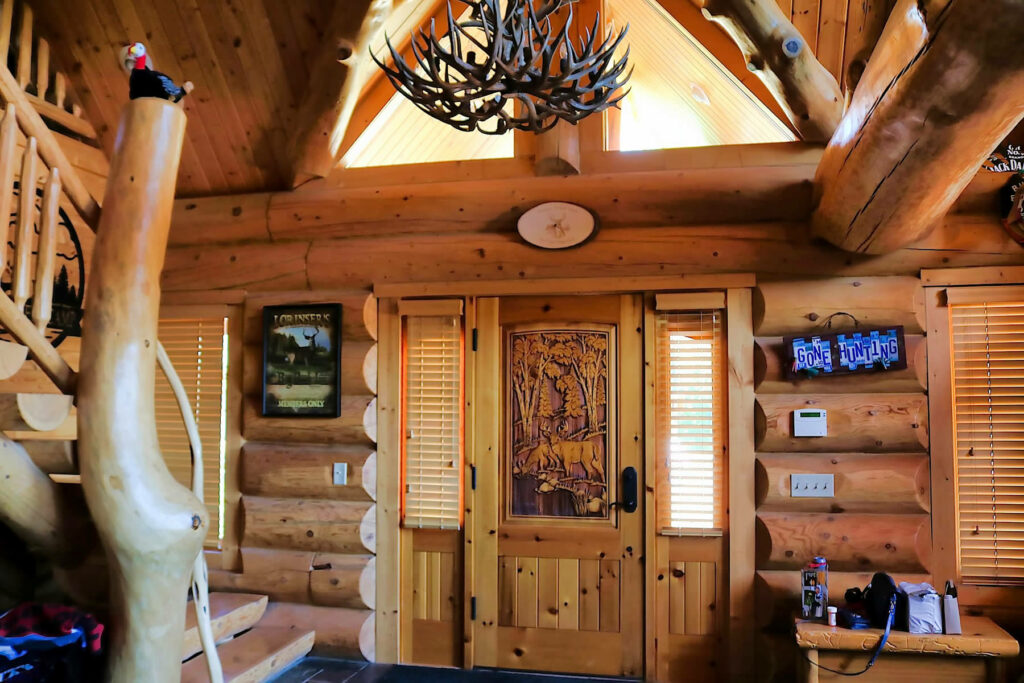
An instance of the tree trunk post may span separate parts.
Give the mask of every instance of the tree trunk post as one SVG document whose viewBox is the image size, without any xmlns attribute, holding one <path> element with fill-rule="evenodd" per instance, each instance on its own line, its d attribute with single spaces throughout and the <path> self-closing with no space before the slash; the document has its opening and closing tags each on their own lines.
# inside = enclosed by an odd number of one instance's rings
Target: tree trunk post
<svg viewBox="0 0 1024 683">
<path fill-rule="evenodd" d="M 207 515 L 199 500 L 170 476 L 159 450 L 155 425 L 154 388 L 161 272 L 165 253 L 186 118 L 180 106 L 160 99 L 146 98 L 133 100 L 124 108 L 112 158 L 98 234 L 84 319 L 78 404 L 79 455 L 84 493 L 109 560 L 111 589 L 111 636 L 107 681 L 180 681 L 181 653 L 189 576 L 207 530 Z"/>
</svg>

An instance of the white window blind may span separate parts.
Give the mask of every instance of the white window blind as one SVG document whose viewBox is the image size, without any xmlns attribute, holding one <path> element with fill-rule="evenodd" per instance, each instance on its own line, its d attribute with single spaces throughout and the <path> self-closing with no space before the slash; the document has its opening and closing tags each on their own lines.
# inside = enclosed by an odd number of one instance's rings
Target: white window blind
<svg viewBox="0 0 1024 683">
<path fill-rule="evenodd" d="M 403 520 L 405 526 L 417 528 L 458 529 L 461 525 L 462 494 L 461 481 L 463 454 L 462 370 L 463 344 L 461 315 L 426 315 L 404 317 L 403 375 L 404 485 Z"/>
<path fill-rule="evenodd" d="M 217 548 L 223 536 L 223 489 L 226 376 L 227 317 L 211 317 L 194 319 L 162 319 L 159 323 L 158 337 L 163 345 L 186 390 L 198 428 L 203 453 L 204 485 L 204 499 L 210 516 L 210 531 L 204 544 L 207 548 Z M 191 489 L 192 462 L 190 444 L 175 397 L 162 371 L 156 368 L 156 421 L 160 448 L 168 468 L 177 481 Z"/>
<path fill-rule="evenodd" d="M 1024 584 L 1024 303 L 1017 302 L 950 305 L 951 327 L 953 411 L 959 550 L 962 582 L 983 584 Z"/>
<path fill-rule="evenodd" d="M 721 310 L 683 313 L 658 313 L 656 319 L 656 420 L 658 452 L 658 490 L 657 509 L 658 525 L 660 533 L 708 535 L 720 533 L 724 526 L 723 481 L 723 415 L 724 411 L 723 336 Z"/>
</svg>

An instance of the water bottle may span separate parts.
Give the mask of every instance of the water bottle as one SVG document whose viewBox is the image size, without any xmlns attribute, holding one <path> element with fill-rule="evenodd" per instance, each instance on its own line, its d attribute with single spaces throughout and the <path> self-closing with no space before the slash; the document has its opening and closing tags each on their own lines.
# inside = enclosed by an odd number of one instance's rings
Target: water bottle
<svg viewBox="0 0 1024 683">
<path fill-rule="evenodd" d="M 802 596 L 801 607 L 803 619 L 814 620 L 825 620 L 828 603 L 828 567 L 826 559 L 820 556 L 816 556 L 801 570 Z"/>
</svg>

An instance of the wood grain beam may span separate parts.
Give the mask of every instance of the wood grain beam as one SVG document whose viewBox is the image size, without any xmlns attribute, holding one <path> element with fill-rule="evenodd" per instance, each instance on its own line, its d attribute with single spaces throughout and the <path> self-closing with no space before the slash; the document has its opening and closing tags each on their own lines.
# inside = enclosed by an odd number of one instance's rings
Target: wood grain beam
<svg viewBox="0 0 1024 683">
<path fill-rule="evenodd" d="M 312 182 L 293 192 L 180 200 L 176 203 L 171 241 L 174 246 L 272 240 L 279 241 L 439 232 L 491 232 L 501 229 L 512 230 L 518 215 L 543 201 L 568 201 L 583 205 L 600 215 L 603 227 L 702 224 L 777 220 L 806 220 L 810 212 L 811 180 L 820 156 L 820 147 L 795 143 L 774 144 L 632 153 L 607 152 L 592 160 L 587 174 L 561 178 L 536 177 L 531 165 L 508 165 L 491 161 L 426 165 L 422 168 L 368 169 L 369 173 L 354 173 L 341 188 L 330 179 Z"/>
<path fill-rule="evenodd" d="M 843 113 L 843 98 L 837 81 L 817 59 L 804 38 L 783 13 L 774 0 L 693 0 L 708 20 L 718 23 L 738 45 L 746 60 L 747 68 L 756 74 L 775 97 L 793 126 L 805 141 L 824 141 L 830 138 L 838 125 Z"/>
<path fill-rule="evenodd" d="M 352 76 L 360 69 L 374 66 L 368 55 L 370 40 L 382 27 L 394 4 L 393 0 L 336 0 L 334 8 L 323 44 L 310 69 L 310 80 L 296 117 L 297 124 L 292 141 L 293 158 L 292 185 L 297 186 L 313 178 L 326 176 L 338 161 L 340 147 L 358 92 L 359 79 Z"/>
<path fill-rule="evenodd" d="M 848 251 L 884 254 L 921 238 L 951 208 L 993 148 L 1014 128 L 1024 115 L 1024 54 L 1017 48 L 1024 39 L 1024 4 L 1013 0 L 901 0 L 894 9 L 841 124 L 825 152 L 816 176 L 818 200 L 812 223 L 815 233 Z"/>
</svg>

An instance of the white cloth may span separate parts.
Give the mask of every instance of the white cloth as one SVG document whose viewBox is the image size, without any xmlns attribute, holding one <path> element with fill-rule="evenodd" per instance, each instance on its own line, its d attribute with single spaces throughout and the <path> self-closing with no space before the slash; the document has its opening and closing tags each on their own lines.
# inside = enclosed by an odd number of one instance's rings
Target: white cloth
<svg viewBox="0 0 1024 683">
<path fill-rule="evenodd" d="M 927 583 L 914 584 L 907 582 L 901 582 L 897 588 L 907 596 L 908 612 L 908 631 L 913 634 L 942 633 L 942 603 L 941 598 L 931 585 Z"/>
</svg>

